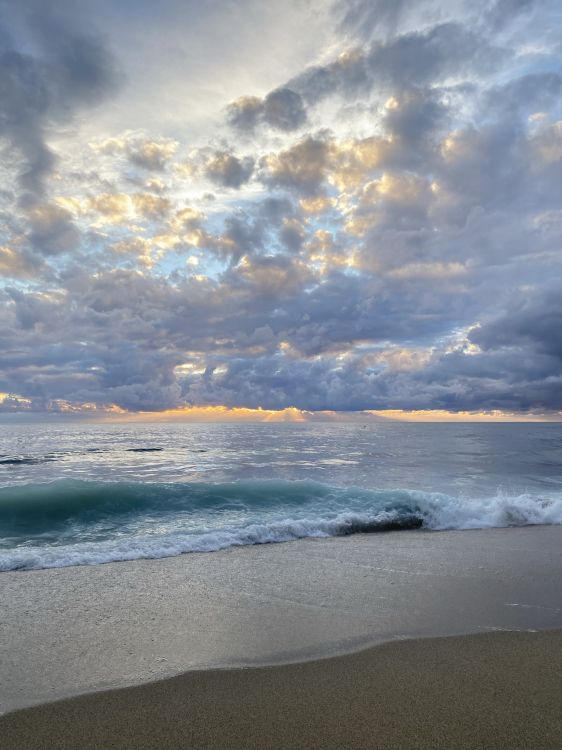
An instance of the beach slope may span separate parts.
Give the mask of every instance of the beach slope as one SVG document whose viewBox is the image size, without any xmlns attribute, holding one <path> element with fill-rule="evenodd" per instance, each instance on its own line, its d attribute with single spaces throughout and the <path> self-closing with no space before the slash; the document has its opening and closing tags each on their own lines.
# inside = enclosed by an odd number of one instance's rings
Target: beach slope
<svg viewBox="0 0 562 750">
<path fill-rule="evenodd" d="M 193 670 L 260 666 L 316 659 L 361 650 L 386 641 L 496 631 L 556 630 L 562 627 L 562 525 L 473 531 L 398 532 L 237 548 L 215 553 L 77 567 L 5 573 L 0 575 L 0 713 L 83 694 L 161 680 Z"/>
<path fill-rule="evenodd" d="M 268 667 L 192 672 L 159 682 L 94 694 L 14 712 L 0 719 L 0 730 L 5 750 L 33 750 L 41 748 L 76 749 L 164 750 L 168 748 L 227 749 L 321 748 L 339 750 L 344 748 L 494 750 L 551 750 L 562 747 L 562 713 L 559 706 L 562 683 L 562 631 L 536 633 L 496 633 L 394 642 L 352 654 L 309 662 Z"/>
</svg>

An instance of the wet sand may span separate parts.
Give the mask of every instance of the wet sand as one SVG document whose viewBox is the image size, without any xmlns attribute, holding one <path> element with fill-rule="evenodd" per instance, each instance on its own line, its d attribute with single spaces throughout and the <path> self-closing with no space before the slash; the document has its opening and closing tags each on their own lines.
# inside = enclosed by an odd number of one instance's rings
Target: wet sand
<svg viewBox="0 0 562 750">
<path fill-rule="evenodd" d="M 475 750 L 555 750 L 562 747 L 562 631 L 534 633 L 499 633 L 387 643 L 355 654 L 309 662 L 270 667 L 193 672 L 160 682 L 85 696 L 15 712 L 0 718 L 1 746 L 7 750 L 63 749 L 165 750 L 169 748 L 266 750 L 277 748 L 340 750 L 348 748 Z"/>
<path fill-rule="evenodd" d="M 164 679 L 188 670 L 272 664 L 336 655 L 397 638 L 453 635 L 501 630 L 562 629 L 562 526 L 442 532 L 398 532 L 250 547 L 164 559 L 0 574 L 0 712 L 98 690 Z"/>
<path fill-rule="evenodd" d="M 400 532 L 242 548 L 163 559 L 0 574 L 0 721 L 1 749 L 34 748 L 273 748 L 277 747 L 312 748 L 560 748 L 561 632 L 529 632 L 562 630 L 562 526 L 471 531 Z"/>
</svg>

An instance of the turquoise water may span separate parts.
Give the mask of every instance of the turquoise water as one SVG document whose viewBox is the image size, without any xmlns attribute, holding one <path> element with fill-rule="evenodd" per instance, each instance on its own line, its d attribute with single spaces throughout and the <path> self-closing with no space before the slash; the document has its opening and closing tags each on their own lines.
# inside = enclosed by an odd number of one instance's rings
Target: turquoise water
<svg viewBox="0 0 562 750">
<path fill-rule="evenodd" d="M 562 426 L 554 424 L 426 424 L 380 423 L 367 425 L 325 424 L 98 425 L 4 425 L 0 427 L 0 570 L 53 567 L 216 550 L 231 546 L 406 528 L 439 529 L 562 523 Z"/>
</svg>

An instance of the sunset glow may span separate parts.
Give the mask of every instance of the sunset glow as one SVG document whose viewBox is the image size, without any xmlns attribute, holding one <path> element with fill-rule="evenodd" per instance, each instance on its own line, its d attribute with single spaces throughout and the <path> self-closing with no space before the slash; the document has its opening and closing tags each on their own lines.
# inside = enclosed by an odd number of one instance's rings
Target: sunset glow
<svg viewBox="0 0 562 750">
<path fill-rule="evenodd" d="M 1 5 L 4 96 L 0 104 L 0 279 L 0 414 L 121 416 L 125 418 L 307 420 L 318 414 L 374 414 L 392 419 L 451 420 L 558 419 L 562 408 L 562 288 L 562 142 L 559 8 L 552 2 L 407 3 L 358 0 L 312 0 L 306 3 L 192 2 L 128 3 L 25 0 Z"/>
</svg>

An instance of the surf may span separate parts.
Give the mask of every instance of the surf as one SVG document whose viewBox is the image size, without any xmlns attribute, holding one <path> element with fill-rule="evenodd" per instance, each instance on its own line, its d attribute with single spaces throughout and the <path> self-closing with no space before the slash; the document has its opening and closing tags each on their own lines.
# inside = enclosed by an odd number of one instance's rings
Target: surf
<svg viewBox="0 0 562 750">
<path fill-rule="evenodd" d="M 474 498 L 408 489 L 372 489 L 357 487 L 341 487 L 309 481 L 257 480 L 224 483 L 194 482 L 120 482 L 67 479 L 48 483 L 24 484 L 0 488 L 0 570 L 20 570 L 172 556 L 192 552 L 210 552 L 228 547 L 285 542 L 305 538 L 320 538 L 408 529 L 434 530 L 483 528 L 562 523 L 562 496 L 512 495 L 499 492 L 490 497 Z"/>
</svg>

